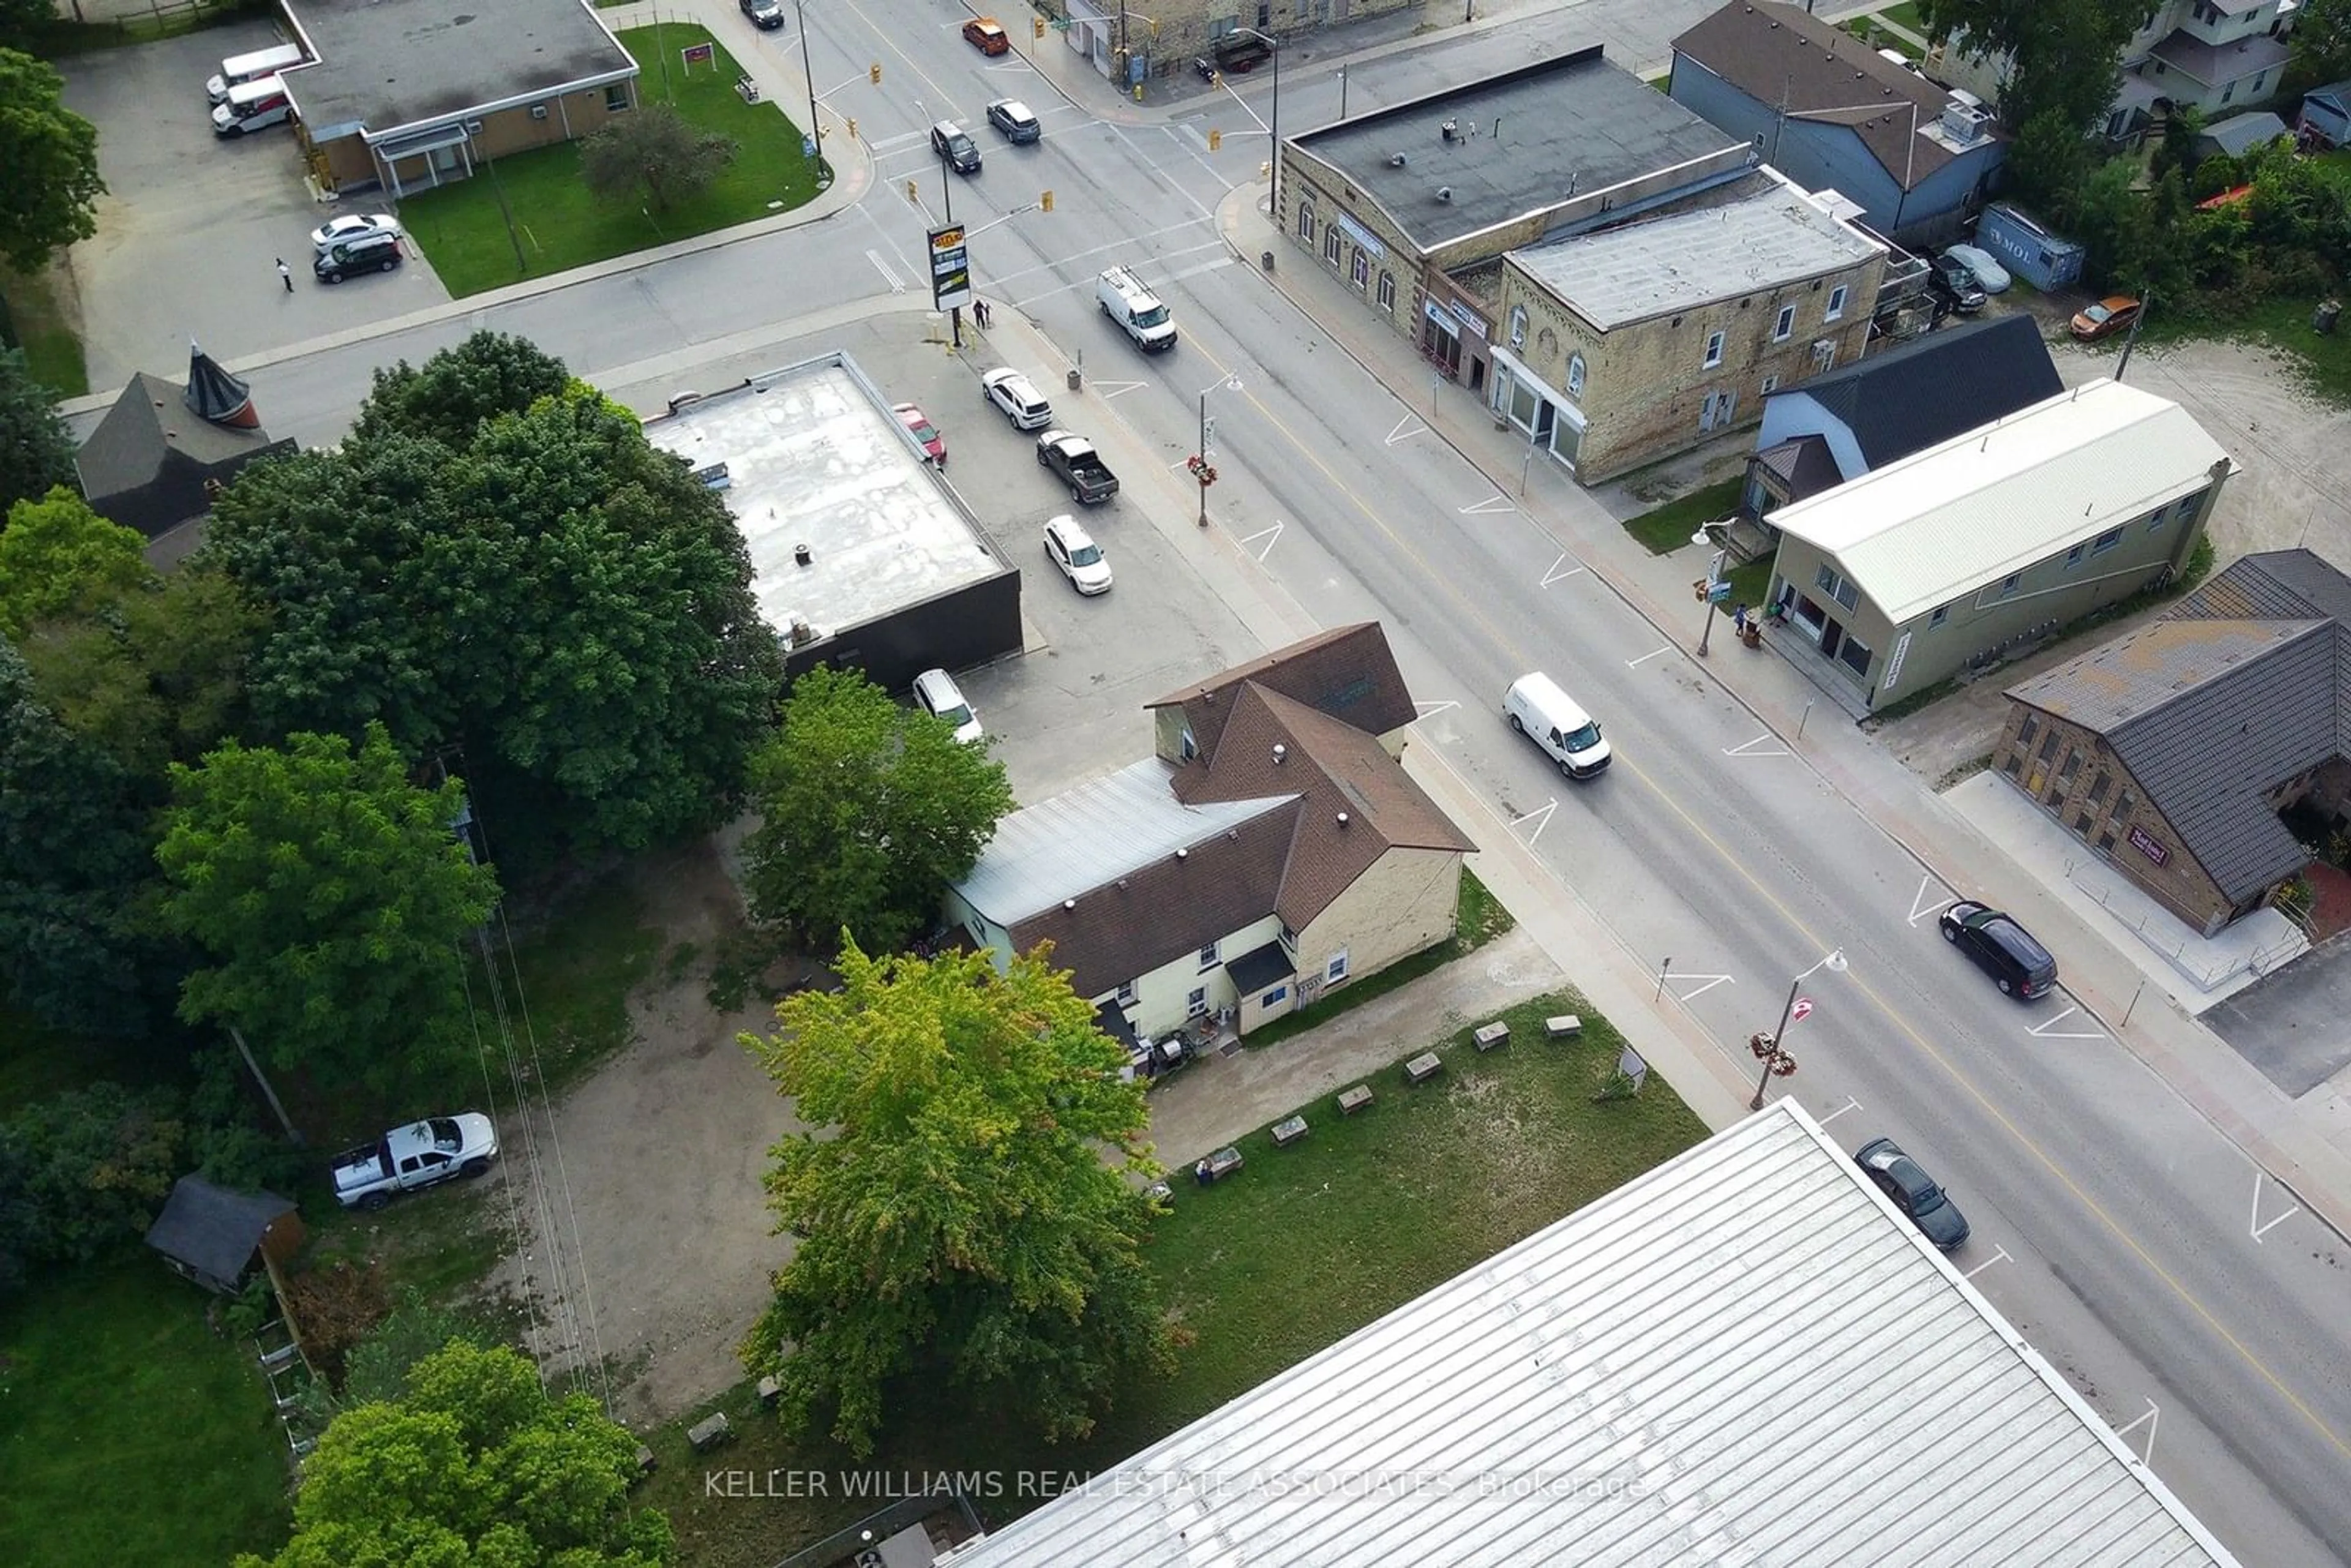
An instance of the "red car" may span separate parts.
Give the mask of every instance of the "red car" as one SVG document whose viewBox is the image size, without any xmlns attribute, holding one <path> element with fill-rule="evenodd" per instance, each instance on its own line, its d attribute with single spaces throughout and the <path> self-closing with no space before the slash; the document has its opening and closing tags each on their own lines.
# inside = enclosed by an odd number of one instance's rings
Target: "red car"
<svg viewBox="0 0 2351 1568">
<path fill-rule="evenodd" d="M 2095 340 L 2127 329 L 2139 318 L 2143 302 L 2132 297 L 2114 296 L 2093 304 L 2073 317 L 2070 325 L 2071 333 L 2077 340 L 2086 341 Z"/>
<path fill-rule="evenodd" d="M 1003 27 L 993 17 L 978 17 L 965 23 L 961 32 L 965 39 L 987 57 L 1003 56 L 1009 48 L 1009 39 Z"/>
<path fill-rule="evenodd" d="M 947 461 L 946 446 L 943 435 L 914 403 L 904 402 L 893 406 L 893 413 L 931 463 L 943 470 Z"/>
</svg>

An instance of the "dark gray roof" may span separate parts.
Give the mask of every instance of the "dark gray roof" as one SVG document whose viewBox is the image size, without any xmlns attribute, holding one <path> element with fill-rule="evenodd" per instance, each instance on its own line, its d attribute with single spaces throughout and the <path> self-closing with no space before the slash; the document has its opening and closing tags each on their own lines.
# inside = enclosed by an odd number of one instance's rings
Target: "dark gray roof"
<svg viewBox="0 0 2351 1568">
<path fill-rule="evenodd" d="M 2069 719 L 2102 736 L 2225 896 L 2240 902 L 2300 869 L 2309 858 L 2267 803 L 2267 791 L 2327 759 L 2351 755 L 2351 580 L 2304 549 L 2246 556 L 2171 608 L 2160 620 L 2010 689 L 2011 699 Z"/>
<path fill-rule="evenodd" d="M 2176 30 L 2151 48 L 2151 57 L 2206 85 L 2216 86 L 2242 79 L 2284 64 L 2291 57 L 2291 47 L 2278 39 L 2260 34 L 2217 47 L 2184 30 Z"/>
<path fill-rule="evenodd" d="M 2200 133 L 2199 141 L 2209 143 L 2232 157 L 2240 157 L 2249 151 L 2291 135 L 2289 128 L 2277 115 L 2265 111 L 2253 111 L 2236 115 L 2210 123 Z"/>
<path fill-rule="evenodd" d="M 1757 454 L 1755 460 L 1787 486 L 1790 501 L 1802 500 L 1842 483 L 1844 478 L 1823 437 L 1813 434 L 1780 443 Z"/>
<path fill-rule="evenodd" d="M 1227 962 L 1227 971 L 1238 992 L 1245 996 L 1260 991 L 1294 975 L 1297 967 L 1277 940 Z"/>
<path fill-rule="evenodd" d="M 637 74 L 634 62 L 582 0 L 286 0 L 287 12 L 313 53 L 313 63 L 283 73 L 291 98 L 313 137 L 332 141 L 360 129 L 376 137 L 406 127 L 444 121 Z"/>
<path fill-rule="evenodd" d="M 1851 430 L 1870 468 L 1878 467 L 2060 394 L 2064 389 L 2032 316 L 2021 313 L 1937 331 L 1771 394 L 1810 396 Z"/>
<path fill-rule="evenodd" d="M 2338 112 L 2351 114 L 2351 78 L 2311 89 L 2304 96 L 2305 100 L 2317 99 L 2334 108 Z"/>
<path fill-rule="evenodd" d="M 293 440 L 272 441 L 261 429 L 235 429 L 214 423 L 189 409 L 183 386 L 137 371 L 76 455 L 76 467 L 85 496 L 99 514 L 152 538 L 210 509 L 204 481 L 228 482 L 244 465 L 259 457 L 294 451 Z"/>
<path fill-rule="evenodd" d="M 163 1209 L 146 1234 L 146 1243 L 194 1273 L 202 1282 L 217 1289 L 231 1290 L 250 1263 L 270 1225 L 297 1207 L 290 1200 L 266 1192 L 246 1194 L 220 1186 L 192 1174 L 178 1179 Z"/>
<path fill-rule="evenodd" d="M 1424 252 L 1553 205 L 1746 146 L 1603 57 L 1601 46 L 1593 46 L 1291 138 L 1289 144 L 1335 171 L 1381 207 Z M 1448 143 L 1441 132 L 1447 120 L 1460 128 L 1461 136 Z"/>
</svg>

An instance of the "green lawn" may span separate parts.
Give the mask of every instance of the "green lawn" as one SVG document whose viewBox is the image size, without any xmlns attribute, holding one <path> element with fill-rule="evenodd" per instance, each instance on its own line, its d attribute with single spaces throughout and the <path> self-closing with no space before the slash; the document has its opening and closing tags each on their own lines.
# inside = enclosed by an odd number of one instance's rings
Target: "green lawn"
<svg viewBox="0 0 2351 1568">
<path fill-rule="evenodd" d="M 1897 4 L 1881 7 L 1875 13 L 1878 17 L 1888 23 L 1907 28 L 1910 32 L 1924 37 L 1926 29 L 1915 0 L 1901 0 Z"/>
<path fill-rule="evenodd" d="M 712 39 L 706 29 L 684 23 L 624 30 L 618 35 L 643 68 L 638 86 L 643 101 L 669 100 L 694 125 L 731 137 L 740 151 L 730 167 L 703 193 L 665 212 L 594 199 L 580 181 L 578 147 L 568 143 L 501 158 L 473 178 L 402 199 L 401 219 L 453 296 L 460 298 L 756 220 L 802 205 L 816 194 L 814 172 L 802 152 L 802 132 L 774 101 L 747 105 L 734 89 L 741 68 L 722 44 L 717 49 L 717 69 L 697 67 L 687 78 L 677 56 L 685 46 Z"/>
<path fill-rule="evenodd" d="M 0 1561 L 55 1568 L 117 1568 L 125 1563 L 218 1566 L 240 1551 L 273 1551 L 288 1528 L 287 1448 L 247 1344 L 217 1338 L 205 1325 L 206 1293 L 170 1274 L 145 1249 L 115 1263 L 51 1274 L 0 1312 Z"/>
<path fill-rule="evenodd" d="M 947 1393 L 899 1408 L 900 1438 L 858 1467 L 824 1443 L 786 1444 L 745 1388 L 722 1399 L 739 1437 L 708 1461 L 688 1452 L 680 1422 L 648 1437 L 662 1465 L 637 1495 L 671 1513 L 685 1560 L 704 1568 L 765 1568 L 783 1553 L 872 1511 L 875 1504 L 846 1498 L 839 1472 L 977 1470 L 1004 1477 L 1005 1495 L 975 1500 L 994 1523 L 1033 1508 L 1044 1499 L 1014 1495 L 1020 1471 L 1098 1472 L 1704 1138 L 1704 1125 L 1656 1075 L 1637 1100 L 1593 1103 L 1624 1041 L 1580 997 L 1539 998 L 1506 1013 L 1514 1038 L 1504 1049 L 1480 1056 L 1464 1030 L 1437 1044 L 1447 1071 L 1435 1085 L 1407 1090 L 1396 1066 L 1373 1075 L 1377 1103 L 1343 1122 L 1323 1099 L 1305 1109 L 1314 1129 L 1305 1144 L 1277 1152 L 1263 1134 L 1241 1140 L 1246 1169 L 1209 1190 L 1183 1180 L 1149 1254 L 1196 1341 L 1173 1381 L 1130 1391 L 1088 1441 L 1050 1448 L 958 1412 Z M 828 1472 L 826 1497 L 710 1497 L 704 1474 L 720 1467 L 756 1474 Z M 1580 1042 L 1554 1045 L 1542 1039 L 1541 1019 L 1568 1009 L 1586 1020 Z M 1398 1061 L 1417 1049 L 1400 1041 Z"/>
<path fill-rule="evenodd" d="M 89 391 L 83 348 L 59 306 L 51 272 L 31 274 L 0 273 L 0 296 L 5 296 L 9 329 L 26 356 L 33 378 L 61 398 L 81 396 Z"/>
<path fill-rule="evenodd" d="M 1700 525 L 1722 519 L 1735 508 L 1744 482 L 1743 477 L 1726 480 L 1667 503 L 1624 524 L 1628 532 L 1654 554 L 1665 554 L 1687 546 Z"/>
<path fill-rule="evenodd" d="M 2351 404 L 2351 317 L 2340 321 L 2333 333 L 2321 335 L 2312 329 L 2311 322 L 2318 299 L 2303 296 L 2263 301 L 2235 326 L 2220 329 L 2221 335 L 2241 334 L 2254 337 L 2274 348 L 2291 369 L 2316 392 L 2338 405 Z M 2213 329 L 2196 329 L 2196 335 L 2208 335 Z"/>
<path fill-rule="evenodd" d="M 1473 952 L 1478 947 L 1511 929 L 1515 921 L 1471 872 L 1463 871 L 1457 909 L 1456 934 L 1450 939 L 1329 994 L 1328 999 L 1281 1018 L 1250 1033 L 1243 1042 L 1251 1049 L 1272 1045 L 1293 1037 Z"/>
</svg>

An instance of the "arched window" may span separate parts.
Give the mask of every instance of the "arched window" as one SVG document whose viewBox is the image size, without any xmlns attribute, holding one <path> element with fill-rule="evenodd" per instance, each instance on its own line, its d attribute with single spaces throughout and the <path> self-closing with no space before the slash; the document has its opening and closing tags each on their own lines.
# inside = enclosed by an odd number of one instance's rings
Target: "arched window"
<svg viewBox="0 0 2351 1568">
<path fill-rule="evenodd" d="M 1527 309 L 1522 306 L 1513 306 L 1510 319 L 1510 342 L 1514 347 L 1522 346 L 1525 340 L 1529 319 Z"/>
<path fill-rule="evenodd" d="M 1580 352 L 1570 355 L 1566 375 L 1566 391 L 1570 396 L 1580 398 L 1584 387 L 1585 376 L 1585 362 Z"/>
</svg>

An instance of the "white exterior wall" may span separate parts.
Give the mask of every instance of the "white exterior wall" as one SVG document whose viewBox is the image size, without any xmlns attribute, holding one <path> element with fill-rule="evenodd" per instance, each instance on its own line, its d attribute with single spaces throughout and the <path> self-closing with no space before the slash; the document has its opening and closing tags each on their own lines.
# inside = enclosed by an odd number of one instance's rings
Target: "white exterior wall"
<svg viewBox="0 0 2351 1568">
<path fill-rule="evenodd" d="M 1217 966 L 1203 971 L 1196 952 L 1186 953 L 1137 979 L 1135 1005 L 1123 1009 L 1139 1036 L 1156 1039 L 1176 1031 L 1189 1016 L 1189 994 L 1196 988 L 1205 989 L 1209 1012 L 1238 1005 L 1238 994 L 1225 967 L 1228 961 L 1278 938 L 1281 922 L 1270 914 L 1229 934 L 1218 942 Z M 1096 1004 L 1113 999 L 1114 991 L 1092 998 Z"/>
<path fill-rule="evenodd" d="M 1450 850 L 1394 849 L 1384 854 L 1298 936 L 1299 1005 L 1308 1005 L 1332 988 L 1327 979 L 1331 960 L 1343 950 L 1348 957 L 1344 981 L 1363 977 L 1450 936 L 1455 927 L 1463 854 Z"/>
</svg>

